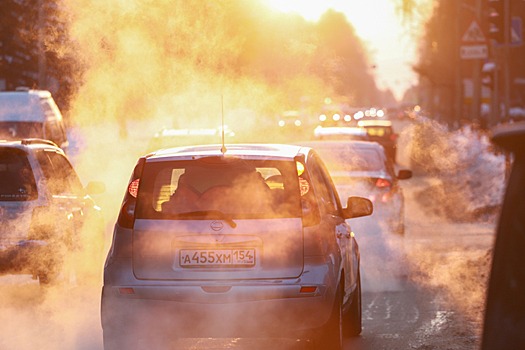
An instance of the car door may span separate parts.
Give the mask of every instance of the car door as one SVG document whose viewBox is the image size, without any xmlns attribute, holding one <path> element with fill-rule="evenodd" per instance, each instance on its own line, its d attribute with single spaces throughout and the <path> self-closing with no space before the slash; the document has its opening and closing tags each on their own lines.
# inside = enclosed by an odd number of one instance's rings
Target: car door
<svg viewBox="0 0 525 350">
<path fill-rule="evenodd" d="M 335 187 L 325 166 L 319 156 L 313 155 L 310 161 L 310 169 L 311 179 L 313 183 L 324 223 L 335 236 L 339 250 L 338 254 L 341 262 L 341 267 L 344 271 L 345 275 L 345 296 L 349 294 L 356 278 L 356 272 L 354 268 L 354 260 L 352 256 L 353 246 L 353 242 L 350 228 L 344 219 L 341 214 L 341 207 Z"/>
<path fill-rule="evenodd" d="M 74 235 L 68 238 L 72 247 L 78 246 L 80 242 L 78 237 L 86 219 L 86 215 L 90 210 L 89 201 L 84 199 L 83 192 L 83 188 L 79 178 L 71 164 L 63 154 L 55 149 L 44 149 L 36 151 L 36 157 L 40 165 L 46 186 L 52 205 L 52 209 L 57 215 L 72 232 L 67 233 Z"/>
</svg>

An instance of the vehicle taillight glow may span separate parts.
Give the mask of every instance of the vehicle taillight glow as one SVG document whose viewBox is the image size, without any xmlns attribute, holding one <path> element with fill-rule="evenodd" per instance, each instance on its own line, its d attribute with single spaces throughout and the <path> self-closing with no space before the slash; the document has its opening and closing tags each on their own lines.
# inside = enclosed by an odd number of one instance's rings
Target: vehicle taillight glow
<svg viewBox="0 0 525 350">
<path fill-rule="evenodd" d="M 391 201 L 393 197 L 393 196 L 392 192 L 388 192 L 382 195 L 381 200 L 383 203 L 387 203 Z"/>
<path fill-rule="evenodd" d="M 378 178 L 376 181 L 376 182 L 375 186 L 379 188 L 383 188 L 390 187 L 391 185 L 390 181 L 386 180 L 387 179 Z"/>
<path fill-rule="evenodd" d="M 135 179 L 130 183 L 128 187 L 128 191 L 131 196 L 135 198 L 137 198 L 139 183 L 140 183 L 140 179 Z"/>
<path fill-rule="evenodd" d="M 130 295 L 135 294 L 135 292 L 133 288 L 119 288 L 119 293 L 125 295 Z"/>
</svg>

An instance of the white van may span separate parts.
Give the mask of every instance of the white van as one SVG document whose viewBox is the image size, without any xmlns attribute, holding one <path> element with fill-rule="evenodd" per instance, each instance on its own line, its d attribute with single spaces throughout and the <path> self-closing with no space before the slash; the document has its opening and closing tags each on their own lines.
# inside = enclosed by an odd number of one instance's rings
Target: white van
<svg viewBox="0 0 525 350">
<path fill-rule="evenodd" d="M 0 92 L 0 139 L 9 140 L 18 140 L 30 138 L 37 138 L 46 139 L 52 141 L 67 152 L 69 144 L 67 137 L 62 115 L 50 92 L 43 90 L 33 90 L 25 88 L 19 88 L 15 91 L 8 91 Z"/>
</svg>

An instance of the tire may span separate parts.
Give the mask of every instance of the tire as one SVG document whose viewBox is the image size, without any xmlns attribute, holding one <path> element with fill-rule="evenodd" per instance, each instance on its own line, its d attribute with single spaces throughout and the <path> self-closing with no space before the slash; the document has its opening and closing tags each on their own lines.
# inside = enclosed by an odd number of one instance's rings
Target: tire
<svg viewBox="0 0 525 350">
<path fill-rule="evenodd" d="M 395 232 L 400 235 L 404 235 L 405 231 L 404 219 L 403 216 L 401 216 L 395 228 Z M 402 213 L 401 215 L 403 215 Z"/>
<path fill-rule="evenodd" d="M 361 284 L 360 273 L 358 272 L 356 289 L 353 295 L 351 303 L 350 308 L 343 316 L 343 331 L 345 337 L 352 337 L 359 336 L 362 331 L 362 309 L 361 288 Z"/>
<path fill-rule="evenodd" d="M 115 329 L 103 329 L 103 342 L 104 350 L 120 350 L 125 349 L 134 350 L 138 350 L 140 349 L 133 334 L 131 334 L 122 330 L 118 331 Z"/>
<path fill-rule="evenodd" d="M 393 232 L 400 235 L 404 235 L 405 231 L 405 224 L 404 215 L 405 217 L 404 208 L 404 202 L 402 199 L 399 205 L 399 210 L 395 210 L 393 214 L 391 215 L 396 216 L 393 218 L 393 222 L 392 226 Z"/>
<path fill-rule="evenodd" d="M 329 321 L 320 330 L 317 336 L 314 340 L 314 349 L 321 350 L 342 350 L 343 346 L 343 324 L 342 301 L 342 296 L 341 287 L 339 287 L 336 296 Z"/>
</svg>

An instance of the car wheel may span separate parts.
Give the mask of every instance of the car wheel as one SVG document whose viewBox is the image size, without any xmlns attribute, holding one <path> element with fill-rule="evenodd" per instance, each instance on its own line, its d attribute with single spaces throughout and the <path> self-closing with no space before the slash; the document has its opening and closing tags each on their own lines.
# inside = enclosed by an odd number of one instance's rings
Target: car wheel
<svg viewBox="0 0 525 350">
<path fill-rule="evenodd" d="M 37 274 L 40 287 L 41 286 L 49 286 L 54 284 L 57 283 L 59 273 L 55 271 L 47 271 L 45 272 L 41 272 Z"/>
<path fill-rule="evenodd" d="M 395 232 L 398 234 L 403 235 L 405 232 L 405 228 L 404 221 L 403 217 L 400 217 L 395 229 Z"/>
<path fill-rule="evenodd" d="M 138 350 L 137 344 L 133 335 L 127 332 L 114 329 L 103 329 L 103 342 L 104 350 L 116 350 L 127 349 L 131 350 L 136 349 Z"/>
<path fill-rule="evenodd" d="M 327 323 L 320 331 L 320 332 L 314 341 L 314 348 L 320 350 L 342 350 L 343 334 L 343 324 L 342 301 L 342 294 L 340 286 L 336 295 L 336 296 L 329 321 Z"/>
<path fill-rule="evenodd" d="M 394 232 L 398 234 L 403 235 L 405 232 L 405 225 L 404 214 L 405 216 L 404 210 L 404 206 L 403 202 L 401 202 L 397 217 L 396 216 L 395 221 Z"/>
<path fill-rule="evenodd" d="M 351 305 L 349 310 L 344 314 L 343 319 L 343 325 L 344 335 L 347 336 L 352 337 L 360 335 L 362 331 L 362 309 L 361 288 L 361 284 L 360 273 L 358 272 L 356 289 L 352 297 Z"/>
<path fill-rule="evenodd" d="M 41 265 L 36 268 L 34 273 L 38 278 L 40 286 L 49 286 L 58 283 L 59 277 L 61 273 L 62 266 L 62 262 L 57 262 L 56 257 L 55 259 L 41 260 Z"/>
</svg>

